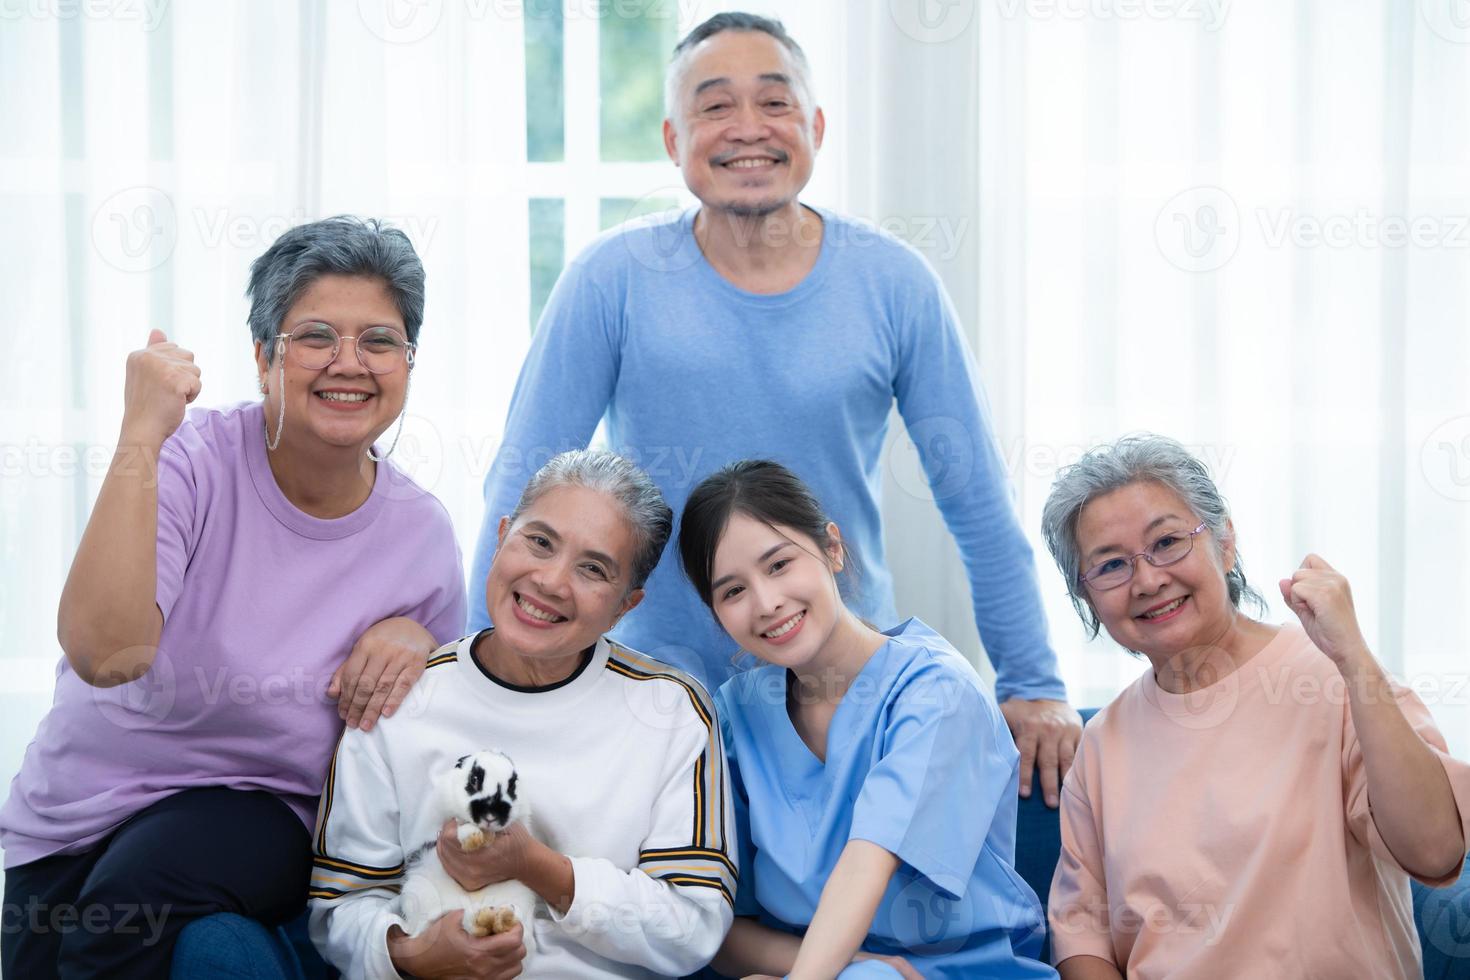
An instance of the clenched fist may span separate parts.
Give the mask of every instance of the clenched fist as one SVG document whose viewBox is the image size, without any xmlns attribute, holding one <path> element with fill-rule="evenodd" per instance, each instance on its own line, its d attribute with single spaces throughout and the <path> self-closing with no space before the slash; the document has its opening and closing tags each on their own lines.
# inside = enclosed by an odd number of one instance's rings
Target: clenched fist
<svg viewBox="0 0 1470 980">
<path fill-rule="evenodd" d="M 1341 669 L 1350 661 L 1367 653 L 1366 643 L 1360 631 L 1349 585 L 1345 577 L 1316 554 L 1308 554 L 1298 569 L 1287 579 L 1280 580 L 1279 585 L 1283 599 L 1297 616 L 1313 643 Z"/>
<path fill-rule="evenodd" d="M 183 420 L 186 406 L 196 399 L 201 390 L 201 373 L 191 352 L 169 341 L 163 331 L 156 329 L 151 330 L 147 346 L 130 354 L 127 360 L 122 444 L 158 448 L 176 430 Z"/>
</svg>

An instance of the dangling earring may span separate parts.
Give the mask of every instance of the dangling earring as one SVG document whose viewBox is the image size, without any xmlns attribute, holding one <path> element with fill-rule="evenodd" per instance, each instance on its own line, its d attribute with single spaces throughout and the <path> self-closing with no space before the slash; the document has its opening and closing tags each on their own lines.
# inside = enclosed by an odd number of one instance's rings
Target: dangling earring
<svg viewBox="0 0 1470 980">
<path fill-rule="evenodd" d="M 275 451 L 279 444 L 283 429 L 285 409 L 284 394 L 284 374 L 285 340 L 281 339 L 277 344 L 277 354 L 281 363 L 279 377 L 278 397 L 280 398 L 280 409 L 274 441 L 271 440 L 268 423 L 266 423 L 266 438 L 268 450 Z M 263 380 L 260 387 L 265 394 L 265 386 Z"/>
<path fill-rule="evenodd" d="M 399 416 L 394 438 L 388 450 L 381 456 L 374 455 L 371 444 L 365 454 L 375 462 L 384 462 L 392 455 L 401 436 L 406 410 L 407 401 L 411 386 L 412 351 L 408 355 L 408 362 L 410 370 L 405 387 L 405 405 Z"/>
</svg>

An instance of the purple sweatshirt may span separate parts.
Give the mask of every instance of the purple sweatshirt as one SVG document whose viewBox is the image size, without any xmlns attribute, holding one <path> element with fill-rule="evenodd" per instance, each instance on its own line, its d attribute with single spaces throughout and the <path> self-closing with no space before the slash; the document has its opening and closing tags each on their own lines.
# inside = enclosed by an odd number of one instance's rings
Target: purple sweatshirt
<svg viewBox="0 0 1470 980">
<path fill-rule="evenodd" d="M 60 659 L 53 705 L 42 721 L 0 813 L 0 841 L 7 869 L 53 854 L 84 851 L 142 809 L 181 790 L 209 785 L 268 791 L 281 797 L 310 829 L 329 758 L 342 726 L 325 686 L 363 631 L 383 619 L 404 615 L 424 625 L 441 644 L 459 636 L 465 619 L 463 576 L 451 522 L 440 502 L 391 465 L 379 465 L 372 494 L 355 512 L 324 521 L 299 511 L 283 496 L 268 467 L 262 405 L 250 402 L 224 410 L 194 410 L 160 452 L 156 599 L 165 619 L 152 669 L 137 681 L 105 689 L 87 685 Z"/>
</svg>

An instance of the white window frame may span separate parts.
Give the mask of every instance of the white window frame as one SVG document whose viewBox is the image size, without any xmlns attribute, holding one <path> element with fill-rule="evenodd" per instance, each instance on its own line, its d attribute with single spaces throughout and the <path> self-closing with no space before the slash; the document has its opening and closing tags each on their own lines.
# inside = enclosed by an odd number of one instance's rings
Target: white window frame
<svg viewBox="0 0 1470 980">
<path fill-rule="evenodd" d="M 676 197 L 682 206 L 693 202 L 676 168 L 667 159 L 643 162 L 606 162 L 601 159 L 600 76 L 600 28 L 604 17 L 592 15 L 586 0 L 562 0 L 563 55 L 562 74 L 564 99 L 563 160 L 559 162 L 527 162 L 527 197 L 563 200 L 563 266 L 601 233 L 601 201 L 608 198 Z M 676 35 L 681 36 L 692 24 L 685 23 L 690 12 L 680 3 Z"/>
</svg>

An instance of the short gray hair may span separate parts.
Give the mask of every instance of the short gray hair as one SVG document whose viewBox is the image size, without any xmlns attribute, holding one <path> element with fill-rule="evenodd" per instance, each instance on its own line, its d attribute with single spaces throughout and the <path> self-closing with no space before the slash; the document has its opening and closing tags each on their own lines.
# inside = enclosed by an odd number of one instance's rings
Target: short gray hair
<svg viewBox="0 0 1470 980">
<path fill-rule="evenodd" d="M 810 76 L 810 67 L 804 51 L 778 19 L 736 11 L 715 14 L 691 30 L 675 47 L 665 74 L 664 85 L 665 113 L 668 119 L 677 121 L 679 86 L 682 80 L 686 52 L 714 35 L 728 31 L 764 33 L 778 41 L 792 56 L 800 72 L 799 82 L 808 98 L 812 97 L 813 89 Z"/>
<path fill-rule="evenodd" d="M 425 269 L 405 233 L 377 220 L 341 215 L 289 228 L 269 248 L 252 263 L 246 294 L 250 302 L 248 321 L 253 340 L 261 343 L 269 362 L 274 359 L 275 338 L 290 308 L 320 276 L 335 275 L 371 277 L 383 282 L 402 317 L 409 342 L 416 343 L 422 322 L 425 297 Z"/>
<path fill-rule="evenodd" d="M 1094 638 L 1100 630 L 1100 622 L 1086 598 L 1076 534 L 1078 521 L 1085 506 L 1095 498 L 1140 481 L 1159 483 L 1177 493 L 1210 531 L 1218 549 L 1228 535 L 1229 510 L 1226 502 L 1204 464 L 1173 439 L 1146 433 L 1124 437 L 1111 444 L 1093 448 L 1074 464 L 1061 469 L 1043 508 L 1042 535 L 1067 584 L 1072 605 Z M 1247 583 L 1237 548 L 1235 564 L 1225 575 L 1230 602 L 1238 608 L 1247 599 L 1264 611 L 1265 600 Z"/>
<path fill-rule="evenodd" d="M 610 451 L 584 449 L 564 452 L 552 458 L 536 472 L 527 485 L 510 517 L 511 526 L 526 509 L 549 490 L 563 486 L 578 486 L 608 494 L 621 505 L 635 538 L 635 553 L 629 591 L 641 588 L 658 563 L 672 531 L 673 513 L 658 488 L 645 472 L 627 459 Z"/>
</svg>

